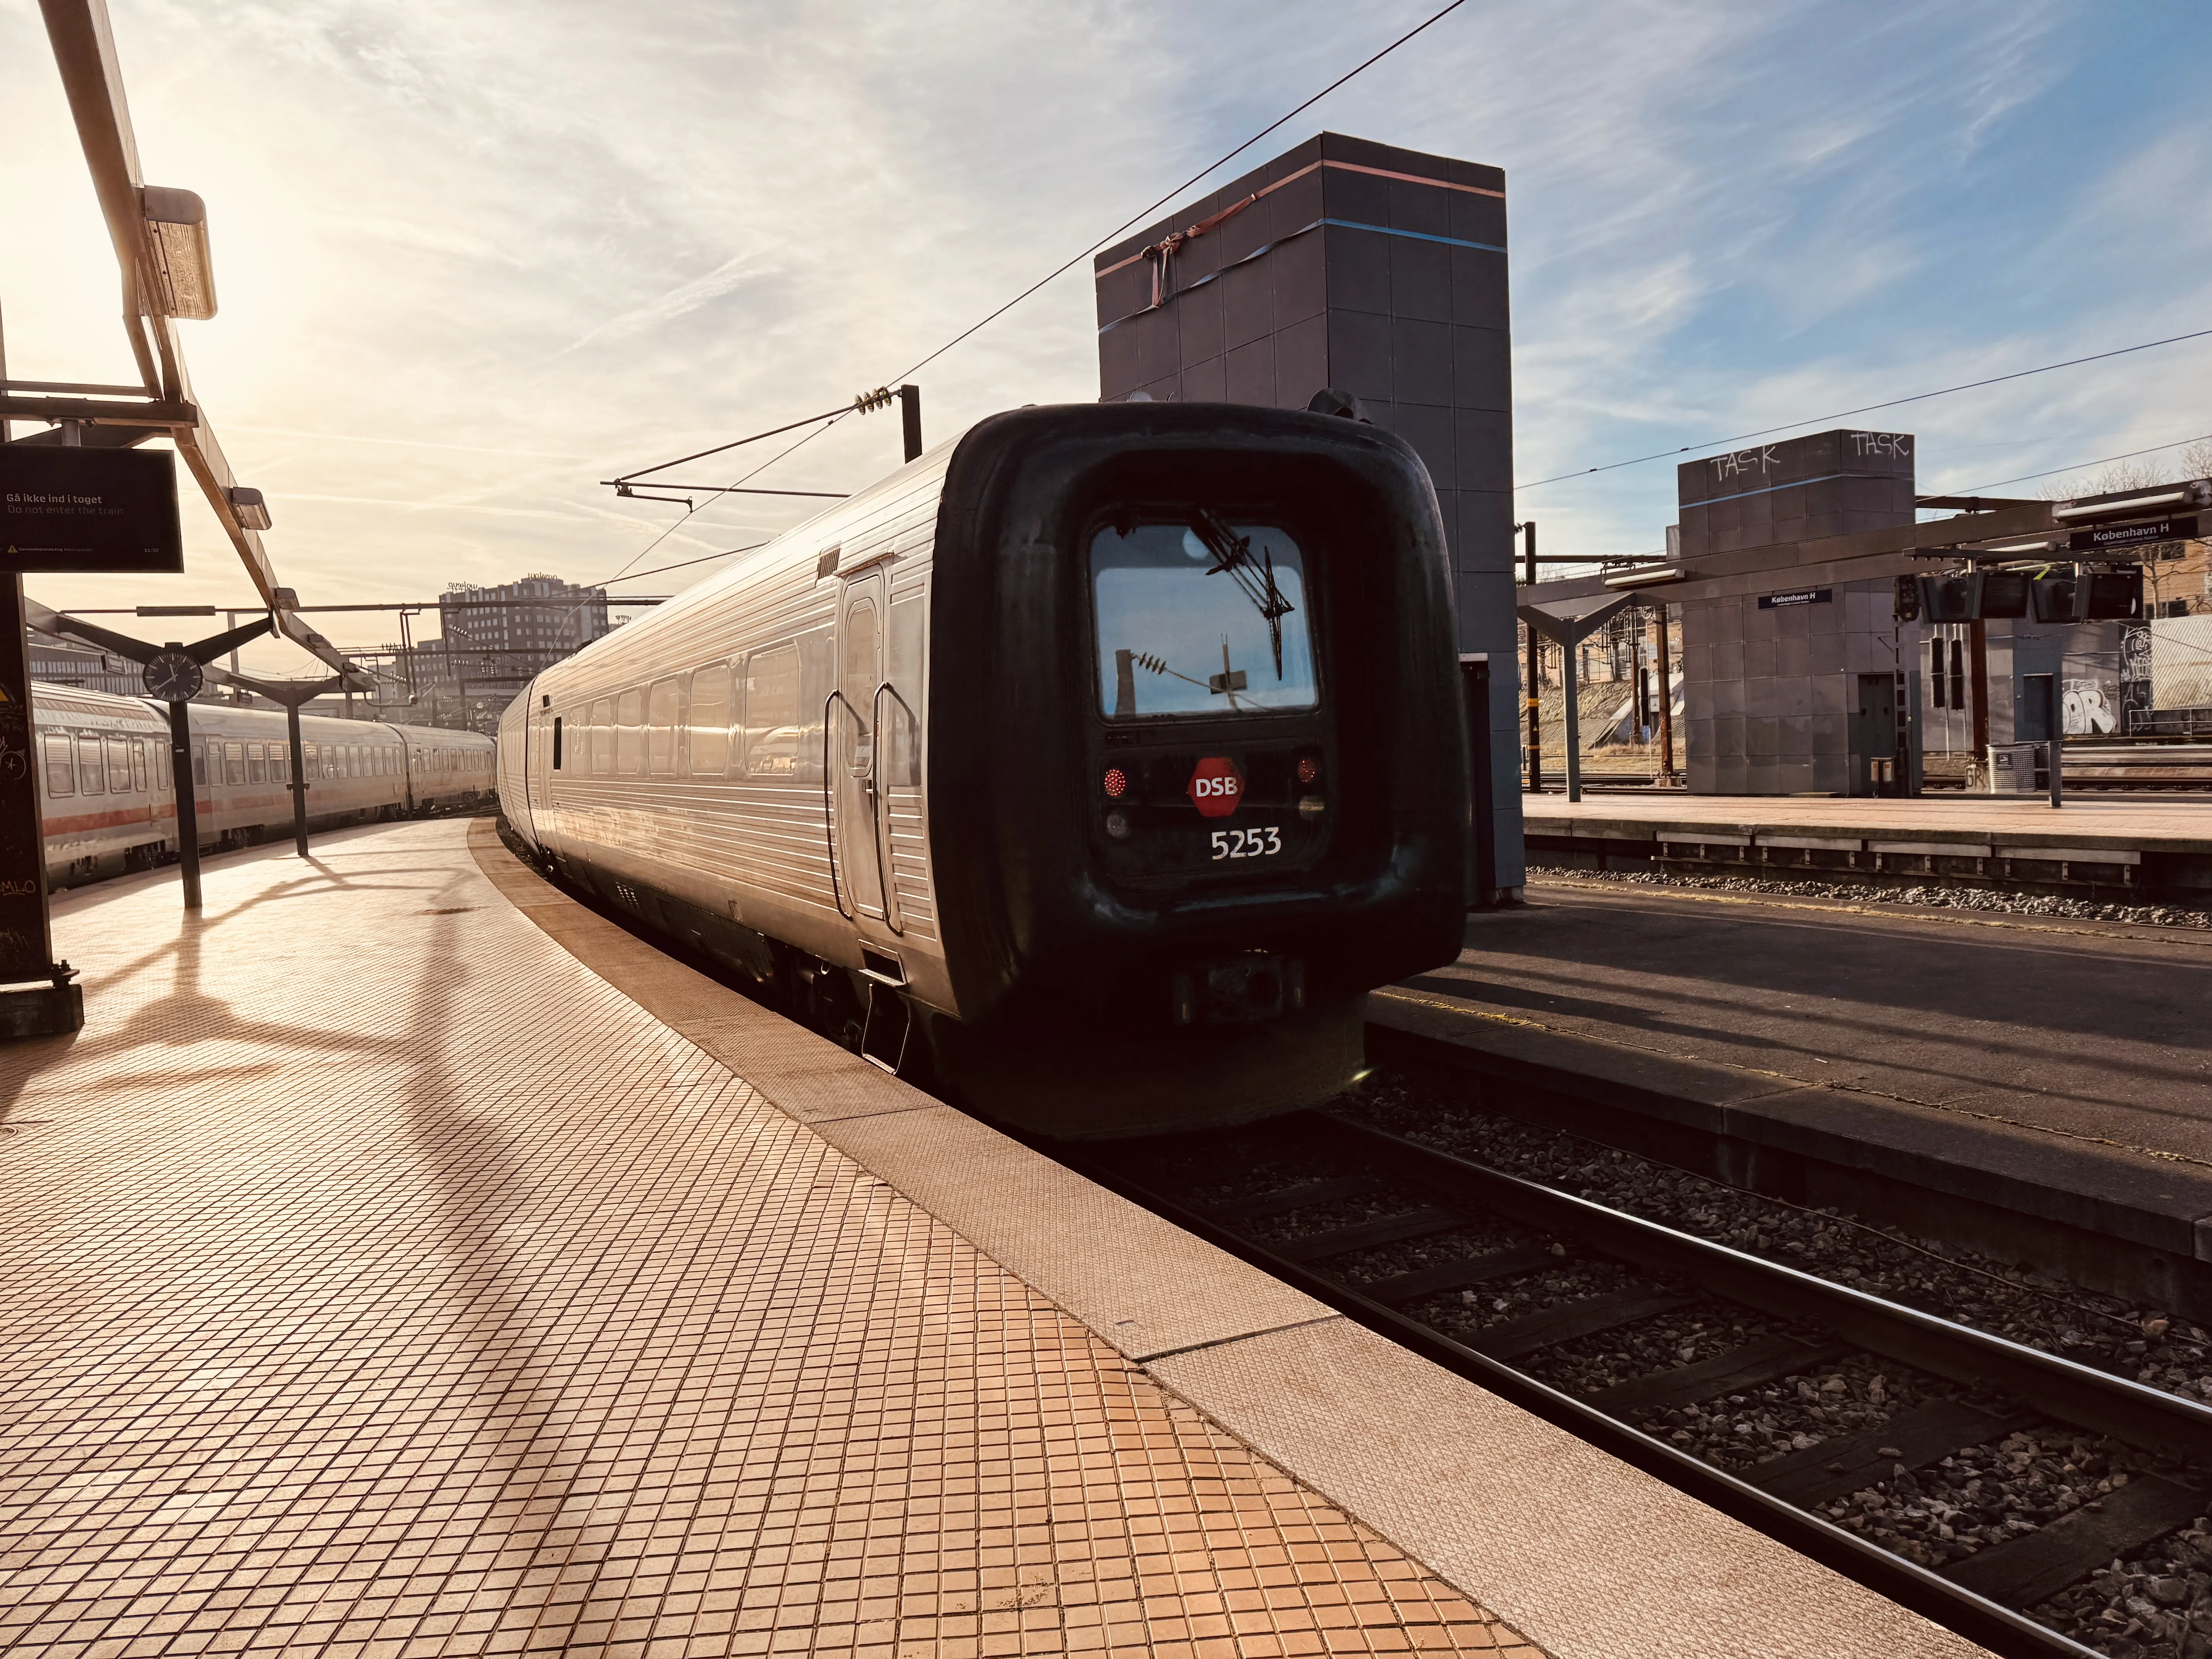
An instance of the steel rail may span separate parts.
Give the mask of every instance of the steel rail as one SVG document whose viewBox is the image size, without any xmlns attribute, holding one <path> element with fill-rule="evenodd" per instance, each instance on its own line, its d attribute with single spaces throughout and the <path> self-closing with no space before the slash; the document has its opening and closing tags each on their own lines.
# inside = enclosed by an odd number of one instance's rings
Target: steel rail
<svg viewBox="0 0 2212 1659">
<path fill-rule="evenodd" d="M 2212 1407 L 1723 1245 L 1486 1166 L 1331 1112 L 1319 1116 L 1426 1186 L 1444 1176 L 1524 1224 L 1578 1233 L 1613 1255 L 1698 1282 L 1722 1296 L 1769 1314 L 1821 1327 L 1865 1350 L 1963 1384 L 1998 1389 L 2057 1417 L 2146 1449 L 2165 1449 L 2212 1461 Z"/>
<path fill-rule="evenodd" d="M 1999 1387 L 2023 1405 L 2138 1446 L 2212 1447 L 2212 1408 L 1714 1243 L 1332 1114 L 1309 1114 L 1307 1121 L 1339 1133 L 1408 1183 L 1481 1201 L 1527 1226 L 1585 1237 L 1602 1253 L 1693 1281 L 1747 1306 L 1829 1330 L 1855 1346 L 1960 1382 Z M 2009 1659 L 2103 1659 L 2093 1649 L 1638 1428 L 1264 1244 L 1111 1163 L 1060 1146 L 1053 1152 L 1097 1180 L 1376 1331 L 1759 1531 Z"/>
</svg>

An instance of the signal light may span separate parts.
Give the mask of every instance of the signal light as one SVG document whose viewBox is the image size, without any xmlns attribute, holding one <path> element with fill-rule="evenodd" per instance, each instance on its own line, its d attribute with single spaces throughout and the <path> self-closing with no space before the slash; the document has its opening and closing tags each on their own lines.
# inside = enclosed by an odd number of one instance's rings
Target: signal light
<svg viewBox="0 0 2212 1659">
<path fill-rule="evenodd" d="M 1958 623 L 1973 620 L 1978 615 L 1983 579 L 1981 573 L 1969 572 L 1961 574 L 1917 577 L 1919 617 L 1932 623 Z"/>
<path fill-rule="evenodd" d="M 2143 572 L 2140 566 L 2127 570 L 2096 574 L 2088 578 L 2089 592 L 2086 617 L 2090 620 L 2141 620 L 2143 615 Z"/>
<path fill-rule="evenodd" d="M 1310 787 L 1319 780 L 1321 769 L 1316 757 L 1309 755 L 1299 757 L 1296 767 L 1296 775 L 1298 783 Z"/>
<path fill-rule="evenodd" d="M 1116 840 L 1127 840 L 1132 833 L 1133 825 L 1127 811 L 1117 809 L 1106 814 L 1104 827 L 1109 836 Z"/>
<path fill-rule="evenodd" d="M 2033 617 L 2039 623 L 2062 623 L 2082 620 L 2087 586 L 2074 566 L 2057 567 L 2037 575 L 2030 585 Z"/>
<path fill-rule="evenodd" d="M 1102 784 L 1104 792 L 1109 799 L 1119 799 L 1127 793 L 1130 783 L 1127 775 L 1120 767 L 1109 768 L 1103 776 Z"/>
<path fill-rule="evenodd" d="M 2026 572 L 1990 571 L 1982 574 L 1982 587 L 1978 617 L 1987 619 L 2014 619 L 2026 617 L 2028 612 L 2030 580 Z"/>
</svg>

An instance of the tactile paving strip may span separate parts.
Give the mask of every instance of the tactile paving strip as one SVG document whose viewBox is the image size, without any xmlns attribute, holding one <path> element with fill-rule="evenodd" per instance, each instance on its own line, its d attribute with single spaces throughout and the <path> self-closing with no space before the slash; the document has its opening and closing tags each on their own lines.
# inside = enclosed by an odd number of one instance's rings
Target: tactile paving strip
<svg viewBox="0 0 2212 1659">
<path fill-rule="evenodd" d="M 1012 1276 L 643 1013 L 510 910 L 471 864 L 459 822 L 327 838 L 311 865 L 264 854 L 210 866 L 204 920 L 179 927 L 173 882 L 149 877 L 58 908 L 59 947 L 86 970 L 88 1026 L 77 1038 L 0 1048 L 0 1652 L 43 1657 L 295 1652 L 363 1659 L 552 1652 L 616 1655 L 1146 1653 L 1241 1656 L 1437 1650 L 1536 1654 L 1493 1618 L 1207 1422 Z"/>
</svg>

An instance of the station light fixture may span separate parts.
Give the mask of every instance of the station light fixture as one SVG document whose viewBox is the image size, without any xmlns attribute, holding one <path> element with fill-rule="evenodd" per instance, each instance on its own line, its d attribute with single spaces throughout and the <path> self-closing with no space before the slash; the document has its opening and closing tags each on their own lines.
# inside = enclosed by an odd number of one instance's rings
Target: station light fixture
<svg viewBox="0 0 2212 1659">
<path fill-rule="evenodd" d="M 1630 570 L 1602 576 L 1603 586 L 1613 589 L 1626 589 L 1682 580 L 1688 576 L 1687 569 L 1680 566 L 1663 566 Z"/>
<path fill-rule="evenodd" d="M 2069 524 L 2096 520 L 2120 519 L 2175 510 L 2212 506 L 2212 481 L 2197 480 L 2190 482 L 2087 497 L 2060 503 L 2052 508 L 2053 519 Z"/>
<path fill-rule="evenodd" d="M 216 306 L 204 203 L 196 193 L 179 189 L 147 185 L 140 193 L 153 264 L 154 292 L 148 296 L 155 312 L 173 318 L 203 320 L 215 317 Z"/>
<path fill-rule="evenodd" d="M 225 493 L 240 526 L 258 532 L 270 531 L 272 521 L 263 493 L 257 489 L 242 486 L 232 486 Z"/>
</svg>

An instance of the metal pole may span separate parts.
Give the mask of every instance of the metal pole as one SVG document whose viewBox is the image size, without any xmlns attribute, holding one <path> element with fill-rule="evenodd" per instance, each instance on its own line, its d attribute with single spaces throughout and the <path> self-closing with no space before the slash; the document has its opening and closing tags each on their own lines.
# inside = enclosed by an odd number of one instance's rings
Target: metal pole
<svg viewBox="0 0 2212 1659">
<path fill-rule="evenodd" d="M 2050 807 L 2056 809 L 2063 807 L 2063 663 L 2049 676 L 2048 711 L 2048 782 Z"/>
<path fill-rule="evenodd" d="M 1581 800 L 1581 774 L 1578 728 L 1578 681 L 1576 659 L 1577 645 L 1571 642 L 1562 642 L 1563 689 L 1565 708 L 1565 744 L 1566 799 L 1571 805 Z"/>
<path fill-rule="evenodd" d="M 303 860 L 309 857 L 306 793 L 308 787 L 305 773 L 299 703 L 288 698 L 286 705 L 294 811 L 294 823 L 296 855 Z"/>
<path fill-rule="evenodd" d="M 0 1036 L 21 1036 L 57 1034 L 80 1030 L 83 1024 L 82 989 L 70 983 L 76 971 L 53 957 L 45 859 L 44 826 L 36 775 L 40 758 L 36 741 L 23 590 L 20 574 L 0 579 L 0 843 L 16 854 L 0 890 L 0 979 L 17 981 L 46 978 L 51 987 L 0 994 Z M 5 339 L 0 339 L 0 381 L 6 378 Z M 0 444 L 11 441 L 9 424 L 0 420 Z"/>
<path fill-rule="evenodd" d="M 1990 739 L 1986 624 L 1978 618 L 1968 624 L 1968 634 L 1972 690 L 1971 747 L 1976 763 L 1985 769 L 1990 763 Z"/>
<path fill-rule="evenodd" d="M 1495 789 L 1490 720 L 1490 663 L 1486 654 L 1462 656 L 1461 665 L 1468 723 L 1468 772 L 1472 798 L 1474 837 L 1471 908 L 1488 908 L 1498 888 L 1495 844 Z"/>
<path fill-rule="evenodd" d="M 202 907 L 198 837 L 197 824 L 197 787 L 191 765 L 189 702 L 180 701 L 168 702 L 173 779 L 183 907 L 187 911 L 198 911 Z"/>
<path fill-rule="evenodd" d="M 1662 781 L 1672 784 L 1674 769 L 1673 734 L 1671 721 L 1671 673 L 1667 607 L 1663 601 L 1658 605 L 1658 642 L 1657 655 L 1659 685 L 1658 723 L 1660 730 L 1662 766 Z"/>
<path fill-rule="evenodd" d="M 918 386 L 908 384 L 901 386 L 898 392 L 902 410 L 902 425 L 905 460 L 910 462 L 919 458 L 923 451 L 920 402 L 921 392 Z"/>
<path fill-rule="evenodd" d="M 1528 745 L 1528 793 L 1542 793 L 1540 704 L 1540 644 L 1537 629 L 1528 627 L 1527 644 L 1527 681 L 1525 695 Z M 1524 543 L 1527 582 L 1533 586 L 1536 574 L 1535 525 L 1533 520 L 1522 525 Z"/>
</svg>

